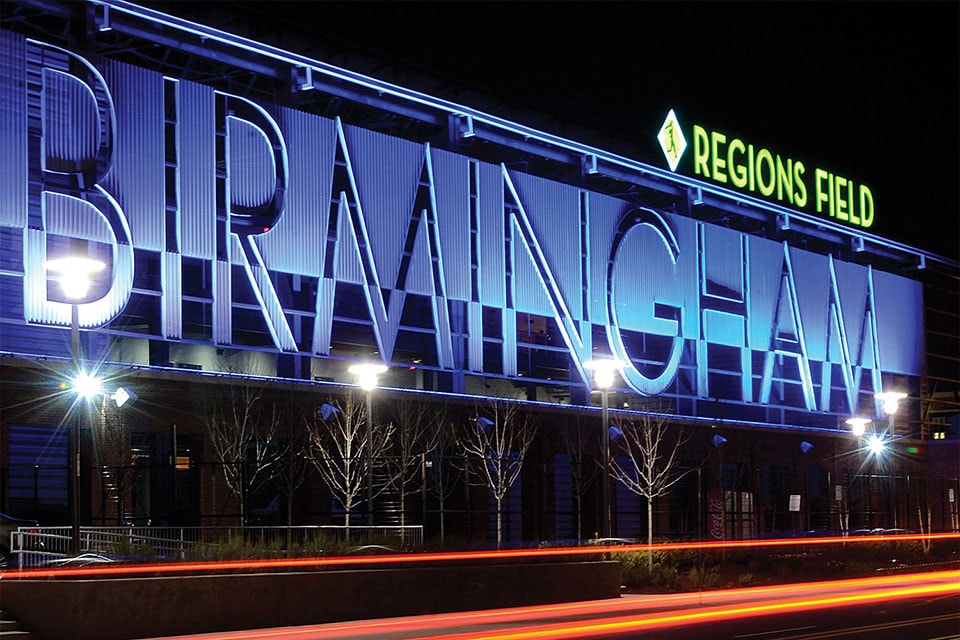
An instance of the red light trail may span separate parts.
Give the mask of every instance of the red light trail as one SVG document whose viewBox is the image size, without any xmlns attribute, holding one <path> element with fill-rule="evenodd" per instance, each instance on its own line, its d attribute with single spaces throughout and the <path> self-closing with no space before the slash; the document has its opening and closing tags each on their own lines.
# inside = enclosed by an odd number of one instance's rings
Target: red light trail
<svg viewBox="0 0 960 640">
<path fill-rule="evenodd" d="M 80 567 L 34 568 L 0 570 L 0 579 L 21 579 L 94 576 L 103 577 L 140 574 L 164 574 L 245 570 L 300 569 L 313 569 L 349 566 L 499 560 L 505 559 L 595 555 L 647 551 L 647 544 L 628 545 L 588 546 L 458 552 L 396 554 L 365 556 L 337 556 L 310 558 L 180 562 L 167 563 L 100 565 Z M 960 533 L 906 534 L 883 536 L 861 536 L 694 542 L 661 543 L 653 545 L 653 551 L 683 551 L 758 548 L 824 546 L 834 544 L 868 543 L 931 540 L 960 540 Z"/>
<path fill-rule="evenodd" d="M 960 594 L 960 569 L 928 573 L 806 583 L 769 587 L 648 596 L 628 596 L 616 599 L 482 611 L 428 615 L 399 618 L 170 637 L 165 640 L 298 640 L 364 638 L 431 638 L 435 640 L 519 640 L 585 638 L 599 635 L 647 631 L 683 625 L 692 625 L 794 612 L 813 611 L 911 598 Z M 554 620 L 534 625 L 535 620 Z"/>
</svg>

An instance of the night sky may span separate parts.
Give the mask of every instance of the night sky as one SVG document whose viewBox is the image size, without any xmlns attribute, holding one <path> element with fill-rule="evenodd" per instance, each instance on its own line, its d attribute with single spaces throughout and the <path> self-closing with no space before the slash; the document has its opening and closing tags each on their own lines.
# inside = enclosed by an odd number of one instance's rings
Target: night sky
<svg viewBox="0 0 960 640">
<path fill-rule="evenodd" d="M 676 109 L 683 125 L 696 122 L 788 157 L 828 169 L 872 188 L 877 218 L 870 232 L 957 260 L 960 250 L 958 190 L 959 181 L 960 2 L 811 2 L 789 3 L 715 2 L 240 2 L 207 4 L 223 11 L 227 7 L 256 24 L 255 40 L 280 39 L 279 46 L 406 86 L 492 113 L 508 105 L 513 109 L 495 114 L 591 145 L 580 133 L 586 127 L 613 141 L 613 151 L 665 168 L 655 137 L 669 108 Z M 143 3 L 185 15 L 205 3 Z M 363 57 L 387 62 L 380 66 L 361 63 Z M 237 32 L 236 23 L 210 25 Z"/>
</svg>

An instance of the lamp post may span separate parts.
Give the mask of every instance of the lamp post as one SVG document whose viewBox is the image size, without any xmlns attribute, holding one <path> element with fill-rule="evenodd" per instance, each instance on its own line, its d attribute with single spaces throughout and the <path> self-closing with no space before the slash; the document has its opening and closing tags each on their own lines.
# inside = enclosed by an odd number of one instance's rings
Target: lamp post
<svg viewBox="0 0 960 640">
<path fill-rule="evenodd" d="M 882 439 L 875 435 L 876 442 L 871 444 L 875 450 L 874 455 L 879 458 L 883 454 L 888 442 L 896 436 L 896 429 L 893 416 L 898 412 L 900 401 L 906 399 L 909 395 L 901 391 L 884 391 L 876 393 L 874 397 L 882 402 L 883 413 L 888 416 L 887 437 Z M 890 475 L 889 491 L 892 526 L 897 529 L 899 522 L 896 486 L 897 456 L 893 456 L 888 459 L 887 465 Z M 907 513 L 909 514 L 909 490 L 908 493 Z"/>
<path fill-rule="evenodd" d="M 76 374 L 73 380 L 73 388 L 83 399 L 88 399 L 99 392 L 99 381 L 85 371 L 79 341 L 79 305 L 86 295 L 90 286 L 89 276 L 104 269 L 106 265 L 101 261 L 84 257 L 69 257 L 47 261 L 45 267 L 59 283 L 66 298 L 70 300 L 71 310 L 71 357 L 74 370 Z M 71 447 L 73 460 L 72 495 L 72 537 L 73 553 L 80 554 L 80 530 L 79 486 L 81 477 L 80 434 L 80 414 L 78 410 L 74 424 Z"/>
<path fill-rule="evenodd" d="M 603 468 L 601 535 L 604 539 L 612 536 L 612 514 L 610 478 L 611 474 L 610 463 L 610 449 L 608 392 L 614 381 L 616 373 L 623 369 L 623 363 L 617 359 L 595 359 L 584 363 L 584 367 L 594 372 L 594 384 L 601 390 L 602 404 L 602 431 L 601 440 L 602 446 Z"/>
<path fill-rule="evenodd" d="M 873 421 L 869 418 L 855 416 L 846 420 L 846 424 L 849 425 L 854 436 L 858 438 L 856 451 L 858 468 L 854 479 L 859 481 L 861 501 L 860 506 L 862 516 L 864 508 L 862 502 L 864 493 L 863 489 L 864 483 L 864 474 L 867 464 L 867 459 L 863 442 L 863 437 L 865 434 L 867 425 Z M 867 479 L 867 491 L 869 492 L 870 479 L 868 474 Z"/>
<path fill-rule="evenodd" d="M 387 367 L 383 364 L 373 363 L 365 363 L 351 366 L 348 371 L 357 377 L 358 386 L 366 392 L 366 439 L 367 467 L 366 475 L 367 491 L 368 525 L 373 525 L 374 521 L 373 494 L 373 457 L 372 434 L 372 394 L 378 383 L 378 377 L 387 371 Z"/>
</svg>

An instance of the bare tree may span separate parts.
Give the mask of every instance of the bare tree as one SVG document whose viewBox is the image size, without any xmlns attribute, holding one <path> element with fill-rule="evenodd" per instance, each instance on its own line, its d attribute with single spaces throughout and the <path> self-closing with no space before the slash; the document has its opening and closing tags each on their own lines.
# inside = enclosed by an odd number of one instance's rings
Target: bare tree
<svg viewBox="0 0 960 640">
<path fill-rule="evenodd" d="M 443 416 L 438 416 L 437 438 L 433 446 L 426 451 L 426 462 L 428 466 L 426 472 L 427 491 L 437 499 L 439 508 L 440 530 L 440 542 L 445 540 L 446 500 L 451 497 L 458 486 L 458 478 L 464 471 L 461 465 L 453 464 L 450 453 L 451 445 L 457 442 L 456 426 L 447 416 L 445 410 Z"/>
<path fill-rule="evenodd" d="M 406 498 L 417 490 L 415 482 L 421 472 L 421 467 L 426 462 L 423 456 L 436 447 L 439 440 L 439 427 L 443 421 L 443 415 L 425 403 L 404 397 L 397 401 L 393 408 L 394 438 L 387 457 L 388 482 L 400 499 L 401 526 L 406 526 Z"/>
<path fill-rule="evenodd" d="M 653 500 L 668 494 L 671 488 L 695 468 L 678 470 L 677 454 L 688 438 L 681 429 L 672 429 L 663 414 L 646 413 L 634 418 L 623 420 L 619 426 L 611 430 L 616 436 L 603 433 L 604 437 L 613 437 L 613 450 L 621 456 L 612 455 L 611 472 L 616 480 L 620 482 L 630 491 L 645 498 L 647 502 L 647 525 L 648 563 L 652 567 L 653 517 Z"/>
<path fill-rule="evenodd" d="M 241 523 L 246 523 L 246 498 L 249 492 L 254 490 L 269 478 L 277 461 L 277 454 L 274 437 L 280 420 L 278 405 L 265 401 L 263 387 L 254 383 L 238 383 L 219 388 L 216 392 L 204 395 L 201 401 L 200 414 L 205 424 L 205 432 L 213 448 L 217 460 L 221 463 L 227 488 L 239 500 Z"/>
<path fill-rule="evenodd" d="M 279 424 L 277 432 L 277 453 L 278 463 L 275 476 L 277 482 L 284 494 L 287 502 L 286 517 L 288 549 L 290 542 L 290 528 L 292 524 L 293 504 L 294 494 L 304 483 L 311 468 L 311 440 L 310 433 L 306 426 L 304 416 L 299 404 L 290 401 L 284 406 L 283 417 Z"/>
<path fill-rule="evenodd" d="M 373 487 L 366 485 L 376 462 L 382 458 L 391 441 L 394 429 L 392 423 L 382 424 L 370 429 L 372 440 L 368 449 L 366 424 L 367 414 L 363 396 L 351 391 L 341 400 L 332 399 L 305 419 L 305 426 L 309 434 L 313 453 L 311 459 L 323 479 L 345 512 L 345 526 L 350 527 L 352 512 L 362 497 L 365 488 L 371 488 L 371 495 L 379 495 L 385 488 L 383 484 Z"/>
<path fill-rule="evenodd" d="M 576 527 L 576 535 L 578 539 L 583 538 L 582 527 L 583 499 L 586 487 L 593 482 L 601 470 L 600 466 L 588 462 L 587 458 L 592 449 L 595 453 L 595 433 L 578 416 L 575 425 L 571 428 L 560 429 L 560 437 L 564 450 L 570 457 L 570 486 L 575 505 Z"/>
<path fill-rule="evenodd" d="M 470 470 L 488 488 L 496 503 L 497 517 L 497 547 L 501 549 L 503 530 L 503 502 L 510 489 L 519 478 L 526 455 L 537 434 L 537 426 L 528 412 L 524 411 L 519 403 L 492 399 L 482 413 L 478 408 L 472 420 L 462 431 L 460 445 L 470 462 Z"/>
</svg>

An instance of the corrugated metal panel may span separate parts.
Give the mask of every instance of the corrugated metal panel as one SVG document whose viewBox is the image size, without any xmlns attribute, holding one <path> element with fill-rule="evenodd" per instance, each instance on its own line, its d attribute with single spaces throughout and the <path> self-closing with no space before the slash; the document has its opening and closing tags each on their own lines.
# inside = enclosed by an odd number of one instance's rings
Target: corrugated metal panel
<svg viewBox="0 0 960 640">
<path fill-rule="evenodd" d="M 232 116 L 227 116 L 227 150 L 229 173 L 229 196 L 231 207 L 260 208 L 271 201 L 276 187 L 276 174 L 277 168 L 270 142 L 265 133 L 257 126 L 245 120 Z"/>
<path fill-rule="evenodd" d="M 432 215 L 429 211 L 423 211 L 418 223 L 411 254 L 408 258 L 409 262 L 408 269 L 404 282 L 397 285 L 402 285 L 404 291 L 415 294 L 431 296 L 440 293 L 435 291 L 433 275 L 435 267 L 432 254 L 430 241 L 428 236 L 429 230 L 428 218 Z"/>
<path fill-rule="evenodd" d="M 216 137 L 216 127 L 213 89 L 197 84 L 181 80 L 176 83 L 176 114 L 177 174 L 179 193 L 179 242 L 183 256 L 211 260 L 216 258 L 216 170 L 217 162 L 215 145 Z"/>
<path fill-rule="evenodd" d="M 737 302 L 745 302 L 745 285 L 743 272 L 745 261 L 742 242 L 742 234 L 733 230 L 708 224 L 699 224 L 702 237 L 702 289 L 705 295 Z"/>
<path fill-rule="evenodd" d="M 0 324 L 0 346 L 3 350 L 33 356 L 52 356 L 69 357 L 71 353 L 71 334 L 68 323 L 66 328 L 62 327 L 42 327 L 34 325 L 20 324 Z"/>
<path fill-rule="evenodd" d="M 0 128 L 0 196 L 0 225 L 23 229 L 28 224 L 28 173 L 27 114 L 26 101 L 25 38 L 4 30 L 0 32 L 0 120 L 3 124 Z"/>
<path fill-rule="evenodd" d="M 781 278 L 780 292 L 777 302 L 778 309 L 774 319 L 773 336 L 778 342 L 765 353 L 763 373 L 761 379 L 759 399 L 763 403 L 769 403 L 773 386 L 772 379 L 776 369 L 781 366 L 780 361 L 787 359 L 794 360 L 798 373 L 796 378 L 800 385 L 800 390 L 806 410 L 813 411 L 816 407 L 816 400 L 811 372 L 807 355 L 803 320 L 796 295 L 795 279 L 789 247 L 784 243 L 784 266 Z M 781 394 L 780 399 L 786 398 L 786 394 Z"/>
<path fill-rule="evenodd" d="M 702 330 L 703 336 L 707 342 L 714 344 L 741 347 L 745 345 L 745 320 L 742 316 L 713 309 L 703 309 Z"/>
<path fill-rule="evenodd" d="M 212 266 L 212 336 L 215 343 L 229 345 L 232 341 L 232 315 L 231 294 L 232 288 L 231 265 L 223 261 L 213 261 Z"/>
<path fill-rule="evenodd" d="M 467 306 L 468 336 L 469 362 L 469 367 L 470 371 L 479 373 L 483 372 L 483 345 L 482 324 L 483 306 L 479 303 L 473 302 L 469 302 Z"/>
<path fill-rule="evenodd" d="M 897 276 L 874 270 L 872 274 L 878 338 L 880 343 L 880 361 L 885 371 L 910 374 L 923 370 L 923 355 L 925 351 L 923 325 L 923 288 L 921 283 Z"/>
<path fill-rule="evenodd" d="M 114 243 L 112 278 L 109 291 L 102 299 L 79 306 L 79 322 L 81 327 L 92 327 L 104 325 L 117 316 L 125 307 L 132 291 L 134 270 L 134 253 L 132 245 L 124 243 Z"/>
<path fill-rule="evenodd" d="M 525 309 L 528 301 L 538 292 L 543 299 L 544 308 L 539 314 L 555 318 L 563 341 L 574 358 L 575 365 L 583 378 L 587 378 L 579 363 L 591 357 L 592 331 L 588 323 L 583 323 L 571 313 L 571 305 L 562 292 L 552 265 L 542 249 L 525 208 L 521 202 L 510 175 L 505 173 L 505 198 L 514 208 L 509 227 L 512 241 L 511 263 L 515 265 L 512 281 L 514 308 L 520 311 Z M 571 266 L 567 271 L 574 271 L 573 281 L 576 286 L 569 289 L 576 295 L 576 307 L 580 309 L 582 298 L 579 294 L 583 286 L 581 279 L 583 251 L 580 247 L 580 202 L 579 193 L 574 191 L 573 208 L 574 232 L 574 243 L 573 256 L 567 255 L 564 260 Z M 581 337 L 581 329 L 586 335 Z"/>
<path fill-rule="evenodd" d="M 770 348 L 773 332 L 773 325 L 779 291 L 784 255 L 784 245 L 767 239 L 753 238 L 750 243 L 749 287 L 750 291 L 749 311 L 750 321 L 748 330 L 750 347 L 757 350 L 764 351 Z"/>
<path fill-rule="evenodd" d="M 48 305 L 46 300 L 47 288 L 45 267 L 46 255 L 46 233 L 41 230 L 26 228 L 24 232 L 24 315 L 27 322 L 36 322 L 69 326 L 71 322 L 71 311 L 69 305 L 60 303 Z"/>
<path fill-rule="evenodd" d="M 23 278 L 17 276 L 0 273 L 0 299 L 2 303 L 3 312 L 6 317 L 24 318 L 24 301 Z"/>
<path fill-rule="evenodd" d="M 374 323 L 373 327 L 379 350 L 385 360 L 391 360 L 392 358 L 403 310 L 406 292 L 394 290 L 391 296 L 389 308 L 384 307 L 381 289 L 369 286 L 365 290 L 368 300 L 368 307 L 373 310 Z"/>
<path fill-rule="evenodd" d="M 363 267 L 363 259 L 354 228 L 351 208 L 342 201 L 338 208 L 337 219 L 337 244 L 334 259 L 334 274 L 324 274 L 333 277 L 338 281 L 356 284 L 364 284 L 366 280 Z M 346 194 L 347 198 L 351 198 L 350 194 Z"/>
<path fill-rule="evenodd" d="M 867 337 L 863 334 L 864 326 L 864 318 L 867 308 L 869 287 L 868 268 L 859 265 L 843 262 L 835 261 L 834 265 L 842 309 L 846 335 L 851 348 L 851 353 L 857 353 L 857 347 Z"/>
<path fill-rule="evenodd" d="M 90 202 L 68 195 L 55 192 L 45 191 L 43 195 L 44 211 L 44 226 L 48 233 L 75 238 L 84 239 L 111 245 L 115 243 L 115 236 L 103 214 Z"/>
<path fill-rule="evenodd" d="M 161 260 L 161 270 L 163 274 L 162 284 L 161 309 L 162 332 L 163 336 L 169 339 L 182 339 L 182 279 L 181 258 L 180 254 L 169 252 L 162 252 L 160 256 Z"/>
<path fill-rule="evenodd" d="M 590 266 L 590 319 L 596 323 L 607 323 L 608 284 L 607 279 L 613 239 L 620 219 L 632 207 L 627 203 L 606 195 L 589 193 L 589 217 L 588 221 Z"/>
<path fill-rule="evenodd" d="M 503 353 L 503 374 L 507 376 L 516 377 L 518 372 L 517 363 L 517 341 L 516 318 L 516 311 L 506 307 L 502 312 L 502 329 L 503 341 L 502 345 Z"/>
<path fill-rule="evenodd" d="M 335 281 L 329 278 L 320 278 L 318 285 L 318 291 L 316 303 L 316 314 L 314 322 L 312 353 L 321 356 L 329 355 L 332 341 L 332 325 L 334 301 L 334 295 L 336 287 Z"/>
<path fill-rule="evenodd" d="M 469 174 L 470 166 L 468 160 L 464 157 L 441 150 L 431 149 L 437 207 L 438 229 L 442 250 L 444 256 L 443 269 L 447 295 L 452 299 L 467 301 L 471 299 L 470 230 Z"/>
<path fill-rule="evenodd" d="M 345 126 L 343 131 L 351 159 L 369 239 L 374 250 L 374 259 L 380 282 L 391 287 L 396 280 L 424 158 L 424 146 L 351 126 Z"/>
<path fill-rule="evenodd" d="M 830 278 L 827 258 L 810 252 L 791 249 L 790 254 L 795 274 L 803 274 L 793 280 L 800 308 L 802 312 L 802 321 L 806 339 L 806 355 L 813 360 L 822 361 L 826 356 L 828 329 L 828 310 Z"/>
<path fill-rule="evenodd" d="M 699 294 L 697 236 L 695 222 L 689 219 L 637 210 L 622 225 L 625 230 L 622 242 L 617 246 L 613 273 L 612 296 L 618 327 L 667 336 L 677 335 L 676 321 L 664 318 L 655 308 L 659 305 L 681 310 L 680 329 L 684 338 L 695 338 L 699 336 Z"/>
<path fill-rule="evenodd" d="M 101 143 L 99 113 L 95 97 L 90 88 L 71 75 L 45 67 L 43 73 L 43 128 L 45 160 L 46 169 L 67 173 L 75 172 L 80 167 L 94 163 Z"/>
<path fill-rule="evenodd" d="M 586 283 L 582 282 L 581 264 L 584 251 L 580 244 L 580 193 L 578 188 L 517 172 L 509 172 L 538 244 L 545 257 L 555 283 L 562 295 L 567 307 L 574 318 L 582 318 L 582 290 Z M 533 290 L 539 289 L 542 293 L 542 286 L 533 280 L 516 303 L 527 302 L 531 304 L 550 304 L 545 296 L 535 297 Z M 533 309 L 521 309 L 519 305 L 517 309 L 548 315 L 552 314 L 549 305 L 540 311 Z M 523 273 L 523 278 L 533 277 L 538 280 L 536 273 Z M 524 270 L 529 269 L 529 264 L 524 266 Z"/>
<path fill-rule="evenodd" d="M 506 302 L 506 296 L 504 272 L 505 266 L 505 249 L 504 245 L 505 229 L 504 190 L 503 172 L 500 166 L 485 164 L 479 164 L 480 240 L 479 249 L 480 283 L 484 304 L 501 308 Z"/>
<path fill-rule="evenodd" d="M 160 74 L 134 66 L 107 60 L 104 67 L 104 75 L 114 99 L 117 128 L 117 136 L 113 150 L 114 162 L 103 183 L 119 203 L 130 224 L 133 243 L 138 248 L 154 251 L 164 251 L 165 194 L 164 79 Z"/>
<path fill-rule="evenodd" d="M 344 128 L 338 118 L 335 122 L 337 138 L 337 148 L 343 158 L 344 167 L 334 169 L 334 183 L 342 190 L 333 197 L 338 199 L 336 226 L 336 244 L 333 256 L 325 257 L 325 261 L 333 265 L 333 273 L 324 272 L 325 276 L 332 277 L 339 281 L 362 285 L 366 280 L 363 270 L 354 229 L 354 215 L 357 219 L 357 226 L 362 228 L 364 217 L 361 213 L 362 208 L 357 190 L 352 159 L 345 139 Z"/>
<path fill-rule="evenodd" d="M 453 369 L 455 366 L 451 333 L 450 320 L 446 298 L 440 297 L 435 297 L 431 299 L 436 328 L 435 335 L 438 364 L 443 369 Z"/>
<path fill-rule="evenodd" d="M 321 275 L 325 251 L 331 199 L 336 133 L 333 120 L 284 108 L 279 112 L 279 125 L 286 141 L 289 160 L 289 173 L 282 215 L 270 232 L 254 237 L 268 269 L 317 277 Z"/>
<path fill-rule="evenodd" d="M 247 246 L 242 246 L 243 241 L 236 234 L 232 234 L 233 242 L 232 254 L 236 257 L 235 261 L 240 260 L 247 274 L 251 286 L 260 306 L 273 342 L 278 349 L 287 352 L 297 351 L 297 345 L 268 272 L 262 265 L 262 259 L 254 243 L 247 237 Z"/>
</svg>

